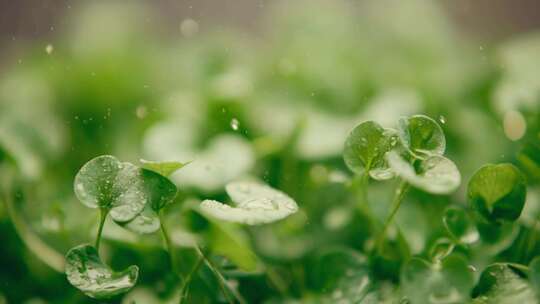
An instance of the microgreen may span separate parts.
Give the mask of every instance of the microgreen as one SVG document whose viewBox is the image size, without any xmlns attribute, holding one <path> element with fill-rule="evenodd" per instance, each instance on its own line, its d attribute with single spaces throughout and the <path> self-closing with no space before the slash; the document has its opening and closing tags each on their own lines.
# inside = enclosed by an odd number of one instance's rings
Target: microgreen
<svg viewBox="0 0 540 304">
<path fill-rule="evenodd" d="M 477 171 L 471 179 L 468 185 L 468 199 L 472 207 L 485 219 L 491 222 L 512 221 L 516 220 L 520 215 L 524 206 L 526 197 L 526 189 L 525 180 L 520 170 L 510 164 L 500 164 L 494 165 L 490 164 L 484 166 Z"/>
<path fill-rule="evenodd" d="M 479 238 L 479 234 L 477 229 L 473 220 L 464 208 L 452 206 L 446 209 L 444 213 L 443 219 L 443 223 L 449 235 L 460 243 L 467 244 L 476 242 Z"/>
</svg>

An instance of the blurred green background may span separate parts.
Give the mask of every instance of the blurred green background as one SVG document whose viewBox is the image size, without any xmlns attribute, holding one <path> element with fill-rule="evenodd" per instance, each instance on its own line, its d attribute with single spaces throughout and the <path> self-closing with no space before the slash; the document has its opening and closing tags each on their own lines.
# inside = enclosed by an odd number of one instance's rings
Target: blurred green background
<svg viewBox="0 0 540 304">
<path fill-rule="evenodd" d="M 140 159 L 194 161 L 173 177 L 182 192 L 168 214 L 175 244 L 184 263 L 181 271 L 188 271 L 194 261 L 191 243 L 217 244 L 215 259 L 249 303 L 301 301 L 322 297 L 326 291 L 321 271 L 322 256 L 333 250 L 363 251 L 372 236 L 347 182 L 351 176 L 340 155 L 349 130 L 363 120 L 374 120 L 386 127 L 393 127 L 400 116 L 423 113 L 437 119 L 446 133 L 448 153 L 462 173 L 464 183 L 456 194 L 439 197 L 413 191 L 397 216 L 412 255 L 423 255 L 444 232 L 440 217 L 447 204 L 465 204 L 466 181 L 484 163 L 508 161 L 516 164 L 524 148 L 537 147 L 539 139 L 540 61 L 540 13 L 537 1 L 455 1 L 451 3 L 422 0 L 406 1 L 248 1 L 228 2 L 122 1 L 5 1 L 0 7 L 0 192 L 14 200 L 15 211 L 0 205 L 0 303 L 94 303 L 68 284 L 63 273 L 55 272 L 54 260 L 76 244 L 92 241 L 99 215 L 81 205 L 73 195 L 73 178 L 85 161 L 102 154 L 112 154 L 123 160 L 136 162 Z M 243 176 L 254 176 L 294 197 L 302 211 L 276 224 L 254 228 L 228 227 L 233 239 L 190 210 L 190 206 L 205 198 L 225 199 L 224 184 Z M 168 261 L 158 236 L 136 236 L 111 223 L 105 228 L 104 259 L 117 270 L 134 263 L 141 267 L 140 283 L 129 295 L 111 300 L 116 303 L 164 303 L 174 296 L 177 284 L 168 274 Z M 224 302 L 211 275 L 205 269 L 192 283 L 193 304 Z M 522 166 L 529 177 L 529 199 L 519 224 L 529 228 L 538 209 L 538 167 Z M 377 218 L 385 219 L 394 184 L 386 181 L 370 185 L 370 202 Z M 246 250 L 254 252 L 272 271 L 282 286 L 269 283 L 263 274 L 237 270 Z M 394 265 L 376 272 L 377 278 L 389 293 L 399 285 L 399 266 L 403 262 L 399 257 Z M 509 245 L 484 258 L 476 257 L 475 264 L 483 268 Z"/>
</svg>

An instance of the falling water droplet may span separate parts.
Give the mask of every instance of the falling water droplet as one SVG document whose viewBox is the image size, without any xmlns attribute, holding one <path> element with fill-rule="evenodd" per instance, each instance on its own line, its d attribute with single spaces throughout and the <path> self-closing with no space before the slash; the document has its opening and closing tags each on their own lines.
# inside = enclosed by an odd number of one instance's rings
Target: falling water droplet
<svg viewBox="0 0 540 304">
<path fill-rule="evenodd" d="M 236 131 L 239 129 L 239 125 L 240 125 L 239 121 L 235 118 L 233 118 L 230 123 L 231 128 Z"/>
<path fill-rule="evenodd" d="M 45 49 L 46 53 L 49 55 L 53 52 L 54 48 L 52 44 L 47 44 L 46 48 Z"/>
<path fill-rule="evenodd" d="M 181 34 L 185 37 L 191 37 L 198 33 L 199 29 L 199 24 L 194 20 L 189 18 L 182 21 L 180 27 Z"/>
<path fill-rule="evenodd" d="M 439 122 L 440 120 L 441 124 L 445 124 L 446 122 L 446 117 L 442 115 L 439 116 Z"/>
</svg>

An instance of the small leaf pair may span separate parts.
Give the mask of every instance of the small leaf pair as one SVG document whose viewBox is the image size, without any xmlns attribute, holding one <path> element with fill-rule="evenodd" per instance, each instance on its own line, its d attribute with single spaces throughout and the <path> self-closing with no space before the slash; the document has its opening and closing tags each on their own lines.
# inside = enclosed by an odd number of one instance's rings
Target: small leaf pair
<svg viewBox="0 0 540 304">
<path fill-rule="evenodd" d="M 432 119 L 423 115 L 416 115 L 399 120 L 399 130 L 386 129 L 371 120 L 360 124 L 351 132 L 345 144 L 344 157 L 345 162 L 352 171 L 358 174 L 368 172 L 371 177 L 377 180 L 384 180 L 389 179 L 397 175 L 415 187 L 434 194 L 447 194 L 452 192 L 460 185 L 461 179 L 460 173 L 454 163 L 443 156 L 446 145 L 444 134 L 440 126 Z"/>
<path fill-rule="evenodd" d="M 114 157 L 105 155 L 95 158 L 84 165 L 75 178 L 75 194 L 82 203 L 91 208 L 99 208 L 105 210 L 115 222 L 130 230 L 139 233 L 154 233 L 160 228 L 160 222 L 158 212 L 175 199 L 177 187 L 166 177 L 151 170 L 145 169 L 126 162 L 121 162 Z M 178 168 L 179 164 L 161 164 L 146 161 L 145 165 L 154 170 L 159 170 L 165 173 L 172 172 L 173 168 Z"/>
</svg>

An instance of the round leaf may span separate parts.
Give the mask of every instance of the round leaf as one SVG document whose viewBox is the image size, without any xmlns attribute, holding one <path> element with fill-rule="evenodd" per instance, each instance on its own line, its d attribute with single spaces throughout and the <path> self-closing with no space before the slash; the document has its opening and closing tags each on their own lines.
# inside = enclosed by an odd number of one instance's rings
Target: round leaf
<svg viewBox="0 0 540 304">
<path fill-rule="evenodd" d="M 358 174 L 362 174 L 367 170 L 372 178 L 379 180 L 385 180 L 393 177 L 392 171 L 390 171 L 384 158 L 385 153 L 397 146 L 398 141 L 397 134 L 392 129 L 385 129 L 375 122 L 371 121 L 367 121 L 362 123 L 353 129 L 349 135 L 345 143 L 344 154 L 344 160 L 349 169 Z"/>
<path fill-rule="evenodd" d="M 420 166 L 418 174 L 410 163 L 404 160 L 397 152 L 391 151 L 386 156 L 389 165 L 396 174 L 412 185 L 427 192 L 437 194 L 448 194 L 456 190 L 459 186 L 461 182 L 461 176 L 455 164 L 450 160 L 442 156 L 431 156 L 423 161 Z"/>
<path fill-rule="evenodd" d="M 77 198 L 85 205 L 91 208 L 109 208 L 114 199 L 113 190 L 113 186 L 115 183 L 116 177 L 122 166 L 121 162 L 113 156 L 104 155 L 95 158 L 86 163 L 77 174 L 75 178 L 74 188 Z"/>
<path fill-rule="evenodd" d="M 228 194 L 236 204 L 235 208 L 217 201 L 209 200 L 203 201 L 200 206 L 202 211 L 207 214 L 214 217 L 226 221 L 254 225 L 269 223 L 282 219 L 296 212 L 298 207 L 295 201 L 281 191 L 272 188 L 255 182 L 231 182 L 226 188 Z"/>
<path fill-rule="evenodd" d="M 114 272 L 106 265 L 101 260 L 96 249 L 90 245 L 81 245 L 71 249 L 66 256 L 66 273 L 68 281 L 74 286 L 90 297 L 98 299 L 109 298 L 127 292 L 136 284 L 139 270 L 137 266 L 132 265 L 122 272 Z"/>
<path fill-rule="evenodd" d="M 444 214 L 443 219 L 443 223 L 446 229 L 450 235 L 460 242 L 466 244 L 470 244 L 476 242 L 479 238 L 479 234 L 473 221 L 471 218 L 463 208 L 456 207 L 452 207 L 447 208 Z"/>
<path fill-rule="evenodd" d="M 468 199 L 474 209 L 481 215 L 490 222 L 513 221 L 519 218 L 525 203 L 526 195 L 526 187 L 525 180 L 521 172 L 514 165 L 505 163 L 494 165 L 492 164 L 486 165 L 478 170 L 471 179 L 468 186 Z"/>
<path fill-rule="evenodd" d="M 423 159 L 433 155 L 443 155 L 445 151 L 446 143 L 444 134 L 442 129 L 436 121 L 425 115 L 415 115 L 410 117 L 400 119 L 399 124 L 399 135 L 405 147 L 417 158 Z"/>
</svg>

